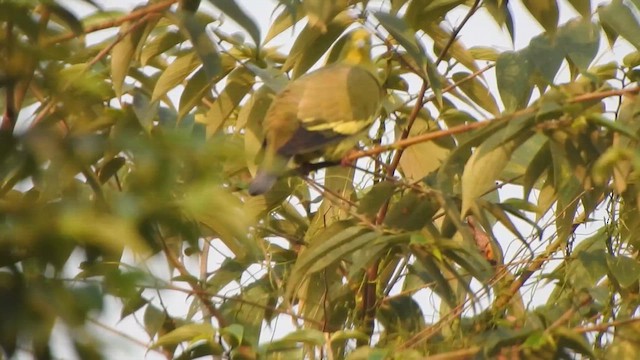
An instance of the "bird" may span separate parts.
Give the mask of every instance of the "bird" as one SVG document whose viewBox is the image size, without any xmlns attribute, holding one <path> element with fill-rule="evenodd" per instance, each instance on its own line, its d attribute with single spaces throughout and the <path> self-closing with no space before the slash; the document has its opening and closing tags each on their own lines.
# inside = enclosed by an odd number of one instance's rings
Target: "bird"
<svg viewBox="0 0 640 360">
<path fill-rule="evenodd" d="M 262 161 L 259 165 L 255 176 L 248 187 L 248 193 L 253 196 L 263 194 L 269 191 L 280 177 L 287 171 L 289 162 L 293 158 L 307 162 L 315 158 L 324 157 L 326 161 L 339 159 L 369 128 L 378 114 L 384 93 L 382 85 L 371 57 L 371 35 L 365 28 L 357 28 L 348 34 L 337 61 L 306 74 L 292 81 L 277 94 L 270 105 L 263 120 L 263 131 L 265 136 Z"/>
</svg>

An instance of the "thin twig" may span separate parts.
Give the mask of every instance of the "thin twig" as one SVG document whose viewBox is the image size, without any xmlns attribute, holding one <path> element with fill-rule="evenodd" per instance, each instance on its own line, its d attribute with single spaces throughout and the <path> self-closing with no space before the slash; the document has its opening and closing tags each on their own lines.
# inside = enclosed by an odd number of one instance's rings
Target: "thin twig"
<svg viewBox="0 0 640 360">
<path fill-rule="evenodd" d="M 167 259 L 172 266 L 177 269 L 181 276 L 185 278 L 187 282 L 193 290 L 193 292 L 204 306 L 203 311 L 206 317 L 214 317 L 218 322 L 218 326 L 222 328 L 227 326 L 225 319 L 219 311 L 214 305 L 209 295 L 200 285 L 179 260 L 175 256 L 160 233 L 160 229 L 157 229 L 160 241 L 164 252 Z"/>
<path fill-rule="evenodd" d="M 143 7 L 117 19 L 108 21 L 86 28 L 83 33 L 84 35 L 94 32 L 110 28 L 119 26 L 126 22 L 144 17 L 149 14 L 161 12 L 178 2 L 178 0 L 166 0 L 161 2 Z M 44 44 L 45 46 L 73 39 L 77 37 L 76 33 L 71 32 L 64 34 L 48 39 Z"/>
<path fill-rule="evenodd" d="M 534 106 L 509 114 L 482 121 L 452 127 L 448 129 L 431 132 L 400 140 L 392 144 L 377 146 L 370 149 L 351 153 L 342 160 L 351 162 L 363 157 L 374 156 L 387 151 L 406 148 L 410 146 L 455 134 L 467 132 L 467 131 L 488 126 L 501 121 L 508 121 L 523 115 L 531 114 L 538 110 L 538 106 Z M 627 94 L 636 94 L 640 92 L 640 87 L 633 87 L 635 88 L 610 90 L 602 92 L 597 92 L 581 95 L 569 100 L 568 103 L 577 103 L 603 99 L 609 97 Z"/>
</svg>

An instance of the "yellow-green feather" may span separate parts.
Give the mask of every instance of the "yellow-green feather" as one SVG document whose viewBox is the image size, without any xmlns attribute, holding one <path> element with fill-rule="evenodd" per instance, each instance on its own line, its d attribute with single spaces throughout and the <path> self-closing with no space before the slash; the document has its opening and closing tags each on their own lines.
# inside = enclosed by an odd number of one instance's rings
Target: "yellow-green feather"
<svg viewBox="0 0 640 360">
<path fill-rule="evenodd" d="M 299 155 L 315 154 L 320 150 L 330 150 L 332 159 L 340 155 L 336 152 L 344 147 L 337 145 L 353 136 L 364 133 L 373 121 L 379 108 L 383 93 L 370 56 L 370 35 L 365 29 L 358 29 L 352 32 L 341 53 L 339 62 L 309 73 L 292 82 L 275 98 L 266 114 L 263 125 L 266 146 L 264 157 L 257 174 L 249 189 L 250 194 L 254 195 L 266 192 L 285 171 L 290 158 Z"/>
</svg>

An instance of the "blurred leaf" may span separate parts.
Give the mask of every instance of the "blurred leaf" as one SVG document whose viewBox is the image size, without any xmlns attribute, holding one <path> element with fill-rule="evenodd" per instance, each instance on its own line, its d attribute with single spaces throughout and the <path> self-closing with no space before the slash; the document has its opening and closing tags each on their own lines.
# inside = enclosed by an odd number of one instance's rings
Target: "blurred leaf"
<svg viewBox="0 0 640 360">
<path fill-rule="evenodd" d="M 212 230 L 215 231 L 228 248 L 235 254 L 238 259 L 242 259 L 247 257 L 252 258 L 258 254 L 259 250 L 256 245 L 248 236 L 249 219 L 246 218 L 240 202 L 237 198 L 228 193 L 224 188 L 216 184 L 208 184 L 206 185 L 194 186 L 186 193 L 184 198 L 181 202 L 186 212 Z M 225 211 L 220 211 L 220 209 L 225 209 Z"/>
<path fill-rule="evenodd" d="M 201 122 L 207 126 L 207 134 L 211 135 L 217 132 L 251 89 L 255 81 L 255 75 L 243 67 L 240 67 L 235 69 L 229 74 L 225 88 L 211 106 L 204 117 Z"/>
<path fill-rule="evenodd" d="M 589 0 L 568 0 L 568 1 L 579 14 L 586 18 L 590 17 L 591 15 L 591 1 Z"/>
<path fill-rule="evenodd" d="M 296 330 L 284 336 L 283 338 L 265 345 L 263 351 L 268 353 L 288 349 L 297 348 L 299 343 L 302 343 L 313 346 L 322 346 L 325 342 L 324 333 L 318 330 L 312 329 L 299 329 L 301 330 Z"/>
<path fill-rule="evenodd" d="M 254 41 L 256 45 L 260 45 L 260 30 L 253 19 L 237 4 L 235 0 L 209 0 L 212 4 L 222 11 L 223 13 L 231 18 L 239 25 L 247 31 Z"/>
<path fill-rule="evenodd" d="M 640 265 L 637 260 L 624 256 L 607 256 L 607 264 L 612 276 L 622 288 L 627 288 L 637 282 L 640 276 Z"/>
<path fill-rule="evenodd" d="M 162 327 L 167 317 L 165 312 L 157 308 L 150 303 L 146 308 L 143 318 L 144 326 L 145 330 L 149 336 L 149 337 L 153 338 L 158 332 Z"/>
<path fill-rule="evenodd" d="M 624 4 L 622 0 L 613 0 L 608 5 L 598 7 L 598 14 L 600 19 L 607 27 L 626 40 L 638 49 L 640 50 L 640 25 L 630 9 Z"/>
<path fill-rule="evenodd" d="M 183 325 L 168 333 L 158 338 L 158 340 L 150 347 L 155 348 L 171 345 L 175 345 L 186 341 L 193 342 L 196 340 L 204 340 L 211 343 L 215 343 L 214 338 L 217 332 L 215 328 L 211 324 L 203 323 L 193 323 L 191 324 Z"/>
<path fill-rule="evenodd" d="M 145 66 L 148 65 L 150 60 L 156 56 L 157 56 L 176 46 L 185 40 L 181 33 L 176 31 L 168 31 L 162 33 L 155 37 L 150 41 L 145 44 L 142 50 L 140 58 L 141 65 Z"/>
<path fill-rule="evenodd" d="M 565 52 L 567 57 L 576 65 L 581 72 L 585 72 L 597 54 L 600 43 L 600 31 L 598 26 L 587 19 L 569 21 L 558 30 L 557 39 L 557 46 Z"/>
<path fill-rule="evenodd" d="M 217 74 L 221 71 L 221 59 L 215 44 L 209 37 L 205 30 L 206 24 L 200 21 L 198 17 L 193 13 L 188 11 L 184 11 L 179 13 L 180 24 L 186 31 L 196 53 L 200 59 L 208 81 L 212 81 Z M 220 0 L 219 2 L 231 3 L 235 5 L 234 0 Z"/>
<path fill-rule="evenodd" d="M 303 8 L 299 2 L 295 1 L 288 5 L 283 7 L 283 9 L 278 15 L 273 22 L 265 38 L 263 43 L 266 44 L 275 37 L 294 25 L 303 18 L 306 14 Z"/>
<path fill-rule="evenodd" d="M 80 35 L 84 33 L 84 28 L 81 21 L 74 14 L 66 8 L 58 4 L 52 2 L 44 4 L 45 8 L 49 11 L 56 17 L 60 19 L 64 24 L 66 24 L 73 33 L 77 35 Z"/>
<path fill-rule="evenodd" d="M 348 2 L 345 0 L 304 0 L 302 3 L 308 19 L 309 25 L 314 28 L 318 29 L 321 33 L 325 33 L 327 30 L 327 23 L 331 21 L 335 15 L 342 11 L 347 6 Z"/>
</svg>

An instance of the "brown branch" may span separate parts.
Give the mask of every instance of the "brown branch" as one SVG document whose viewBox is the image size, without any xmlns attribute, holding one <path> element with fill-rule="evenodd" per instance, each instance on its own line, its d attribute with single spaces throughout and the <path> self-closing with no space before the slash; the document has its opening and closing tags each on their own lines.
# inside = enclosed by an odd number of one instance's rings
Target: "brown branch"
<svg viewBox="0 0 640 360">
<path fill-rule="evenodd" d="M 618 320 L 606 323 L 597 324 L 588 326 L 579 326 L 574 328 L 573 330 L 580 333 L 595 332 L 600 332 L 605 331 L 612 327 L 617 327 L 629 325 L 634 324 L 640 322 L 640 318 L 630 318 L 632 319 Z"/>
<path fill-rule="evenodd" d="M 148 20 L 152 15 L 145 15 L 124 31 L 118 34 L 115 40 L 110 44 L 104 48 L 92 59 L 87 63 L 86 69 L 89 69 L 104 57 L 119 43 L 128 35 L 132 33 L 135 30 L 146 24 Z"/>
<path fill-rule="evenodd" d="M 375 318 L 378 305 L 377 284 L 379 267 L 380 263 L 377 261 L 366 270 L 366 281 L 363 290 L 363 302 L 362 309 L 363 320 L 366 332 L 370 337 L 374 330 L 375 324 Z M 408 122 L 400 138 L 400 142 L 408 140 L 413 125 L 425 103 L 425 96 L 430 84 L 426 79 L 423 79 L 420 91 L 415 101 L 415 104 L 408 118 Z M 454 42 L 457 35 L 476 10 L 481 1 L 477 0 L 476 1 L 462 22 L 452 34 L 451 38 L 445 47 L 442 51 L 435 64 L 437 66 L 442 60 L 448 50 Z M 398 167 L 405 148 L 398 148 L 394 156 L 391 163 L 386 169 L 386 176 L 392 178 Z M 376 215 L 375 225 L 379 225 L 383 223 L 389 208 L 390 200 L 386 200 Z"/>
<path fill-rule="evenodd" d="M 134 11 L 118 19 L 108 21 L 89 27 L 84 30 L 84 35 L 94 32 L 110 28 L 119 26 L 126 22 L 144 17 L 150 14 L 161 12 L 178 2 L 178 0 L 166 0 L 164 1 L 149 5 Z M 72 32 L 64 34 L 49 39 L 45 42 L 45 46 L 64 41 L 67 41 L 77 37 L 77 34 Z"/>
<path fill-rule="evenodd" d="M 530 277 L 544 265 L 552 256 L 555 253 L 565 244 L 567 240 L 566 238 L 559 237 L 554 241 L 548 245 L 544 252 L 531 261 L 527 267 L 522 271 L 519 277 L 512 282 L 508 289 L 497 296 L 492 306 L 493 312 L 496 313 L 502 311 L 508 304 L 515 295 L 519 292 L 521 287 L 528 281 Z M 571 233 L 575 232 L 578 226 L 582 222 L 576 221 L 573 225 Z M 579 201 L 580 195 L 575 198 L 573 202 Z M 582 215 L 579 215 L 576 219 L 587 215 L 583 213 Z M 567 209 L 563 209 L 564 212 Z"/>
<path fill-rule="evenodd" d="M 354 152 L 345 157 L 343 161 L 347 161 L 351 162 L 363 157 L 373 156 L 388 151 L 396 149 L 403 149 L 416 144 L 455 134 L 462 133 L 475 129 L 484 127 L 500 121 L 508 121 L 520 116 L 532 113 L 538 110 L 537 106 L 533 106 L 528 108 L 498 117 L 468 124 L 461 125 L 442 130 L 431 132 L 416 136 L 400 140 L 392 144 L 377 146 L 370 149 Z M 640 92 L 640 87 L 612 90 L 601 92 L 590 93 L 578 96 L 569 100 L 568 103 L 578 103 L 596 100 L 601 100 L 608 97 L 624 95 L 625 94 L 636 94 Z"/>
<path fill-rule="evenodd" d="M 460 23 L 454 30 L 451 35 L 446 45 L 442 50 L 435 63 L 437 65 L 442 61 L 444 57 L 456 40 L 458 35 L 462 29 L 473 15 L 478 9 L 480 5 L 481 0 L 475 0 L 474 4 L 470 8 L 470 9 Z"/>
</svg>

